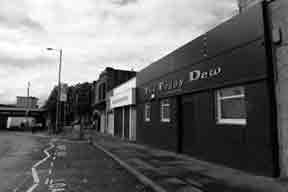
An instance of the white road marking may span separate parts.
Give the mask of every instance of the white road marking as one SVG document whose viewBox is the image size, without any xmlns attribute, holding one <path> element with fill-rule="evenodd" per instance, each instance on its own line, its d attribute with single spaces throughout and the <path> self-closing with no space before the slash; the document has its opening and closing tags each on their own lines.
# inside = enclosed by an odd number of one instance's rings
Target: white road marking
<svg viewBox="0 0 288 192">
<path fill-rule="evenodd" d="M 191 179 L 187 179 L 186 182 L 197 187 L 201 188 L 204 186 L 202 184 L 196 181 Z"/>
<path fill-rule="evenodd" d="M 50 184 L 49 188 L 63 188 L 67 185 L 64 183 L 57 183 L 53 184 Z"/>
<path fill-rule="evenodd" d="M 49 178 L 46 178 L 45 183 L 47 186 L 49 182 Z"/>
<path fill-rule="evenodd" d="M 32 176 L 34 181 L 33 185 L 25 192 L 31 192 L 39 185 L 40 181 L 39 176 L 38 176 L 36 168 L 41 164 L 47 160 L 51 155 L 49 154 L 48 150 L 52 149 L 54 146 L 54 144 L 52 143 L 50 143 L 50 147 L 48 147 L 48 148 L 44 150 L 44 152 L 46 155 L 46 157 L 34 164 L 31 169 L 32 171 Z"/>
<path fill-rule="evenodd" d="M 34 181 L 34 183 L 39 183 L 40 181 L 39 177 L 35 168 L 33 166 L 32 169 L 32 174 Z"/>
<path fill-rule="evenodd" d="M 44 150 L 44 152 L 46 155 L 46 157 L 38 162 L 34 165 L 33 166 L 35 169 L 37 167 L 44 162 L 51 156 L 48 151 L 49 150 L 53 148 L 54 146 L 54 144 L 52 143 L 50 143 L 50 147 Z"/>
<path fill-rule="evenodd" d="M 53 159 L 54 161 L 56 158 L 56 156 L 54 156 Z"/>
<path fill-rule="evenodd" d="M 50 179 L 49 185 L 50 184 L 54 183 L 53 182 L 53 179 Z"/>
<path fill-rule="evenodd" d="M 32 192 L 39 184 L 38 183 L 34 183 L 26 192 Z"/>
<path fill-rule="evenodd" d="M 64 179 L 55 179 L 54 182 L 50 182 L 49 187 L 49 191 L 54 192 L 65 191 L 66 184 L 64 183 Z"/>
<path fill-rule="evenodd" d="M 54 166 L 54 162 L 52 161 L 50 164 L 51 168 L 52 167 Z"/>
<path fill-rule="evenodd" d="M 53 174 L 52 173 L 52 169 L 49 169 L 49 175 Z"/>
</svg>

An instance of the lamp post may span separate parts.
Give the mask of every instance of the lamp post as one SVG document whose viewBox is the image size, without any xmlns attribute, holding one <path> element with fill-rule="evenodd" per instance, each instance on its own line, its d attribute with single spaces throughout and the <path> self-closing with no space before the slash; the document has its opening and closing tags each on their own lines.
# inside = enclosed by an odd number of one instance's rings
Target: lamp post
<svg viewBox="0 0 288 192">
<path fill-rule="evenodd" d="M 59 130 L 59 116 L 60 106 L 60 102 L 61 86 L 61 75 L 62 59 L 62 49 L 48 48 L 46 49 L 49 51 L 59 51 L 59 61 L 58 78 L 58 92 L 56 104 L 56 123 L 55 121 L 56 129 L 55 127 L 56 134 Z"/>
<path fill-rule="evenodd" d="M 29 98 L 30 94 L 29 96 L 30 86 L 30 81 L 28 81 L 27 90 L 27 98 L 25 103 L 26 105 L 26 110 L 25 114 L 26 118 L 25 119 L 26 121 L 25 128 L 28 128 L 29 126 L 28 113 L 29 115 L 29 106 L 30 108 L 29 103 Z M 32 132 L 33 134 L 33 131 Z"/>
</svg>

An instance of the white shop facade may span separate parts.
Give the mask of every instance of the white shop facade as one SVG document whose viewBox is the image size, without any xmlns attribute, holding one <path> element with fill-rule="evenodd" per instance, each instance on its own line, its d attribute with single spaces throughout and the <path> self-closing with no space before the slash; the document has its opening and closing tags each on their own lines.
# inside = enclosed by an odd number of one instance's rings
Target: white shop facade
<svg viewBox="0 0 288 192">
<path fill-rule="evenodd" d="M 110 104 L 109 108 L 110 108 L 108 115 L 108 133 L 126 139 L 132 140 L 136 140 L 136 76 L 120 85 L 112 90 L 112 93 L 110 99 Z"/>
</svg>

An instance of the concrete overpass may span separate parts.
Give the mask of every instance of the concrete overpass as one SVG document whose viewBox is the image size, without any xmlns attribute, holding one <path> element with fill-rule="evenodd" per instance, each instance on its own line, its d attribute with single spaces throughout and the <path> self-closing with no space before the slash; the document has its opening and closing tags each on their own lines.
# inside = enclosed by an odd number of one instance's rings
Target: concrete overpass
<svg viewBox="0 0 288 192">
<path fill-rule="evenodd" d="M 45 111 L 46 110 L 40 109 L 31 109 L 27 108 L 9 107 L 1 107 L 0 105 L 0 116 L 5 117 L 23 117 L 27 116 L 32 117 L 42 117 Z"/>
<path fill-rule="evenodd" d="M 0 105 L 0 130 L 5 129 L 6 129 L 7 125 L 7 121 L 8 117 L 33 117 L 35 118 L 37 122 L 42 122 L 44 125 L 45 117 L 44 119 L 44 114 L 45 110 L 36 108 L 23 108 L 12 106 L 6 106 Z"/>
</svg>

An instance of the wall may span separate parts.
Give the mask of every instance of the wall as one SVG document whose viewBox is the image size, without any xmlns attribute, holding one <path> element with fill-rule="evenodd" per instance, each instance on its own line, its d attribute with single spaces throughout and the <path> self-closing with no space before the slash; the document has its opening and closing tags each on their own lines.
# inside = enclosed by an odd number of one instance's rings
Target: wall
<svg viewBox="0 0 288 192">
<path fill-rule="evenodd" d="M 121 84 L 113 89 L 113 95 L 116 95 L 126 91 L 127 90 L 131 89 L 136 88 L 136 77 L 134 77 L 129 80 Z"/>
<path fill-rule="evenodd" d="M 247 8 L 251 7 L 256 4 L 264 0 L 238 0 L 238 7 L 240 12 L 245 11 Z"/>
<path fill-rule="evenodd" d="M 204 160 L 211 161 L 261 175 L 273 176 L 275 170 L 272 151 L 273 148 L 270 135 L 270 121 L 271 111 L 269 105 L 269 101 L 268 90 L 266 81 L 262 81 L 255 83 L 243 84 L 245 87 L 247 119 L 247 125 L 241 125 L 223 124 L 217 123 L 216 117 L 215 90 L 209 90 L 182 96 L 182 112 L 183 134 L 183 143 L 182 141 L 183 152 Z M 261 117 L 262 121 L 259 121 L 259 117 Z"/>
<path fill-rule="evenodd" d="M 271 20 L 270 19 L 271 31 L 274 43 L 275 59 L 274 57 L 275 65 L 276 78 L 275 79 L 277 107 L 277 123 L 278 127 L 280 159 L 281 175 L 284 176 L 288 176 L 288 72 L 288 13 L 288 0 L 275 0 L 270 2 L 269 7 L 270 14 Z M 262 0 L 238 0 L 240 11 L 244 11 L 256 3 Z M 281 31 L 281 41 L 277 43 L 277 35 L 279 38 L 279 31 Z"/>
<path fill-rule="evenodd" d="M 137 76 L 135 71 L 131 71 L 121 70 L 115 69 L 111 75 L 113 75 L 113 78 L 111 78 L 108 84 L 108 90 L 112 89 L 118 86 L 124 82 L 125 82 L 133 77 Z"/>
<path fill-rule="evenodd" d="M 136 140 L 136 108 L 135 106 L 131 106 L 130 111 L 130 134 L 129 138 L 134 141 Z"/>
<path fill-rule="evenodd" d="M 229 166 L 251 171 L 258 174 L 271 176 L 275 174 L 277 164 L 273 155 L 275 147 L 272 143 L 271 130 L 275 127 L 271 120 L 270 93 L 268 83 L 270 79 L 270 74 L 268 69 L 267 50 L 264 43 L 265 39 L 262 5 L 257 5 L 226 22 L 180 48 L 144 69 L 137 74 L 137 141 L 158 147 L 175 151 L 181 151 L 181 146 L 185 153 Z M 245 129 L 232 125 L 224 126 L 215 124 L 215 99 L 212 92 L 216 89 L 236 85 L 247 85 L 247 104 L 249 116 Z M 160 98 L 169 97 L 171 104 L 171 114 L 172 120 L 168 123 L 160 122 Z M 181 109 L 186 104 L 181 104 L 182 95 L 195 95 L 196 102 L 188 107 L 186 112 Z M 151 122 L 144 122 L 144 108 L 145 102 L 151 102 Z M 197 114 L 194 122 L 187 123 L 181 120 L 182 116 L 193 114 Z M 202 72 L 198 79 L 194 78 L 194 71 Z M 217 69 L 217 75 L 213 75 L 213 69 Z M 181 133 L 185 130 L 192 131 L 188 133 Z M 179 86 L 179 80 L 182 80 L 181 86 Z M 197 132 L 192 132 L 194 126 Z M 188 111 L 192 109 L 196 111 Z"/>
<path fill-rule="evenodd" d="M 276 83 L 277 107 L 279 136 L 280 146 L 280 163 L 282 168 L 281 173 L 282 176 L 288 176 L 288 0 L 276 0 L 270 4 L 271 17 L 272 21 L 272 30 L 276 31 L 281 30 L 282 35 L 282 39 L 281 43 L 275 44 L 275 56 L 277 76 Z"/>
<path fill-rule="evenodd" d="M 150 101 L 151 105 L 151 119 L 148 123 L 144 119 L 144 103 L 137 104 L 137 126 L 136 133 L 137 141 L 141 143 L 148 144 L 152 146 L 176 152 L 178 152 L 178 123 L 179 119 L 177 116 L 178 105 L 177 104 L 177 97 L 170 97 L 169 100 L 170 104 L 171 118 L 171 122 L 160 122 L 160 101 L 161 100 L 157 99 Z"/>
<path fill-rule="evenodd" d="M 229 20 L 181 47 L 145 68 L 137 73 L 137 87 L 153 80 L 159 79 L 168 74 L 195 65 L 207 60 L 208 62 L 209 65 L 216 65 L 217 63 L 208 60 L 214 58 L 219 55 L 223 55 L 229 51 L 242 47 L 253 41 L 258 40 L 260 41 L 264 34 L 263 25 L 262 8 L 261 6 L 257 6 L 243 14 L 239 15 Z M 243 66 L 247 63 L 242 63 L 242 68 L 247 67 L 248 71 L 250 66 Z"/>
</svg>

